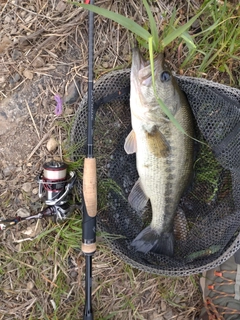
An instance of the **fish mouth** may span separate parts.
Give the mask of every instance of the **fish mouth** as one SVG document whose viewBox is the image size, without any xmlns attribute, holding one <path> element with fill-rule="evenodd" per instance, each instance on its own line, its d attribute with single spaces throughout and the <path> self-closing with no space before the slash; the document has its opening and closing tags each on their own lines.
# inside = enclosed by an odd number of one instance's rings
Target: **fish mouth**
<svg viewBox="0 0 240 320">
<path fill-rule="evenodd" d="M 132 64 L 131 73 L 133 78 L 138 79 L 140 85 L 149 86 L 152 84 L 152 77 L 150 61 L 145 60 L 140 51 L 136 46 L 133 50 L 132 57 Z M 162 59 L 161 56 L 157 56 L 154 60 L 154 75 L 155 75 L 161 64 Z"/>
</svg>

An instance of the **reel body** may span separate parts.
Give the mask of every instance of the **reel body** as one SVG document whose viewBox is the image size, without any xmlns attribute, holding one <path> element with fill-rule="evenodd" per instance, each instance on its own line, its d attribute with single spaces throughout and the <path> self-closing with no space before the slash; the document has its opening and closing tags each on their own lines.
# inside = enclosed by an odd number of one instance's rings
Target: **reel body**
<svg viewBox="0 0 240 320">
<path fill-rule="evenodd" d="M 15 225 L 21 221 L 25 220 L 40 219 L 47 217 L 51 217 L 55 218 L 56 222 L 62 222 L 69 218 L 75 209 L 79 207 L 77 204 L 70 204 L 70 193 L 74 185 L 76 179 L 76 175 L 73 171 L 67 172 L 67 165 L 62 162 L 52 161 L 44 164 L 43 169 L 39 176 L 37 177 L 37 181 L 39 185 L 39 198 L 43 200 L 47 206 L 46 208 L 37 214 L 26 217 L 17 216 L 4 220 L 0 220 L 0 231 L 8 228 Z"/>
<path fill-rule="evenodd" d="M 61 196 L 64 192 L 65 186 L 67 182 L 67 165 L 63 163 L 57 162 L 55 162 L 51 161 L 53 162 L 48 162 L 43 165 L 43 170 L 41 175 L 38 180 L 39 186 L 39 198 L 43 198 L 45 194 L 46 198 L 46 203 L 50 205 L 55 203 Z"/>
<path fill-rule="evenodd" d="M 46 204 L 51 206 L 60 205 L 60 206 L 64 204 L 68 201 L 68 195 L 73 186 L 76 178 L 74 172 L 71 171 L 68 176 L 67 171 L 67 165 L 62 162 L 52 161 L 44 164 L 43 166 L 43 170 L 39 176 L 37 180 L 39 185 L 39 198 L 44 200 Z"/>
</svg>

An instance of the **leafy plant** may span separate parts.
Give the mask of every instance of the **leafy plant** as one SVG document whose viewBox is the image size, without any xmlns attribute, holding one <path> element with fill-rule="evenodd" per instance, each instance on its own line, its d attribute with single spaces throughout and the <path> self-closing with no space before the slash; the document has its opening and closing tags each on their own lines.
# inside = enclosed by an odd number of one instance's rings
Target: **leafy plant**
<svg viewBox="0 0 240 320">
<path fill-rule="evenodd" d="M 199 17 L 212 1 L 208 1 L 207 5 L 203 5 L 203 9 L 196 13 L 194 17 L 190 19 L 187 23 L 179 27 L 176 27 L 173 19 L 170 20 L 168 30 L 160 36 L 159 36 L 156 23 L 148 3 L 146 0 L 142 0 L 144 6 L 146 10 L 148 15 L 150 32 L 131 19 L 117 13 L 108 10 L 103 8 L 100 8 L 94 5 L 86 4 L 80 4 L 72 1 L 72 4 L 83 7 L 83 8 L 103 16 L 112 20 L 118 23 L 134 34 L 142 39 L 141 45 L 149 49 L 155 53 L 162 52 L 164 48 L 168 45 L 178 37 L 183 37 L 189 46 L 195 47 L 194 43 L 187 37 L 185 32 L 188 30 L 193 23 Z M 165 37 L 162 36 L 165 35 Z"/>
<path fill-rule="evenodd" d="M 150 32 L 132 20 L 124 16 L 108 10 L 103 8 L 100 8 L 94 5 L 86 4 L 80 4 L 76 2 L 72 2 L 72 4 L 79 6 L 110 19 L 118 23 L 127 29 L 142 40 L 140 43 L 142 46 L 148 49 L 152 75 L 154 92 L 157 100 L 162 110 L 174 124 L 182 133 L 186 133 L 182 127 L 174 117 L 168 108 L 162 100 L 157 96 L 155 83 L 154 78 L 154 57 L 156 53 L 162 52 L 164 48 L 177 38 L 182 37 L 187 43 L 190 48 L 195 46 L 193 42 L 186 32 L 192 24 L 199 17 L 212 1 L 212 0 L 205 2 L 202 9 L 192 18 L 185 24 L 179 27 L 175 26 L 173 19 L 170 20 L 170 24 L 168 30 L 168 32 L 164 33 L 159 37 L 157 28 L 156 23 L 148 3 L 147 0 L 142 0 L 144 6 L 148 15 Z M 163 35 L 167 35 L 164 38 Z"/>
</svg>

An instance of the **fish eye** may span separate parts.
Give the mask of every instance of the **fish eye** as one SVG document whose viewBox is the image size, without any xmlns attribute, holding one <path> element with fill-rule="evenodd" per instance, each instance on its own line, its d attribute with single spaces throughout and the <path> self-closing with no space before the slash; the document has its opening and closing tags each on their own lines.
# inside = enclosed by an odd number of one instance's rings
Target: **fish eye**
<svg viewBox="0 0 240 320">
<path fill-rule="evenodd" d="M 160 78 L 161 82 L 167 82 L 171 79 L 171 75 L 168 71 L 164 71 L 160 74 Z"/>
</svg>

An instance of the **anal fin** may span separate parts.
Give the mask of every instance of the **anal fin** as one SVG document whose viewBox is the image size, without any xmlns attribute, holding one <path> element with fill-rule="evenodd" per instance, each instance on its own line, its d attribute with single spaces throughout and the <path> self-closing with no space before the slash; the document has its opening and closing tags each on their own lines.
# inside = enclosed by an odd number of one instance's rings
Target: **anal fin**
<svg viewBox="0 0 240 320">
<path fill-rule="evenodd" d="M 142 188 L 140 178 L 139 178 L 133 187 L 129 195 L 128 200 L 132 208 L 138 212 L 143 210 L 146 206 L 149 199 L 145 194 Z"/>
</svg>

